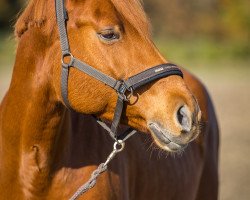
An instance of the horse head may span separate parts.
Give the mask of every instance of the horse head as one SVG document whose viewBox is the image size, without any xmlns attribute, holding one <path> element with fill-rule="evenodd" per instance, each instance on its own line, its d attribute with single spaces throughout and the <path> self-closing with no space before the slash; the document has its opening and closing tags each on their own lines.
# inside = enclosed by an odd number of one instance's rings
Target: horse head
<svg viewBox="0 0 250 200">
<path fill-rule="evenodd" d="M 68 16 L 67 25 L 67 30 L 71 51 L 73 55 L 98 70 L 118 80 L 124 80 L 153 66 L 168 63 L 159 52 L 152 41 L 150 31 L 150 26 L 140 3 L 136 0 L 126 1 L 110 0 L 106 1 L 100 0 L 93 1 L 87 0 L 69 0 L 65 2 Z M 182 77 L 173 75 L 153 82 L 135 90 L 124 110 L 121 123 L 146 133 L 150 132 L 156 143 L 160 148 L 170 151 L 176 151 L 181 149 L 198 135 L 199 131 L 199 122 L 201 117 L 201 113 L 196 100 L 185 83 L 185 81 Z M 74 68 L 70 68 L 68 80 L 68 99 L 73 109 L 84 114 L 91 114 L 103 119 L 111 121 L 113 117 L 117 98 L 117 93 L 106 85 Z M 51 80 L 54 90 L 59 102 L 64 103 L 61 94 L 61 75 L 62 71 L 60 61 L 61 60 L 59 35 L 56 26 L 55 12 L 53 2 L 47 2 L 43 9 L 46 20 L 43 34 L 50 40 L 44 59 L 47 60 L 47 67 L 50 74 Z"/>
</svg>

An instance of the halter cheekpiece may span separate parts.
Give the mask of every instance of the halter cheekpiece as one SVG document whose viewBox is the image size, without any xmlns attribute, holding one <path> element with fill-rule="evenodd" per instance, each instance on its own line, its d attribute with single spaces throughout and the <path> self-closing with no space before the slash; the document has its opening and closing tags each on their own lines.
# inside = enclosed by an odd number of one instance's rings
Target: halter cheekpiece
<svg viewBox="0 0 250 200">
<path fill-rule="evenodd" d="M 169 76 L 173 75 L 177 75 L 183 77 L 183 74 L 179 68 L 174 64 L 168 63 L 155 66 L 148 69 L 128 78 L 127 80 L 117 80 L 105 74 L 82 61 L 76 58 L 72 55 L 70 50 L 67 32 L 66 25 L 67 25 L 68 15 L 64 4 L 64 0 L 55 0 L 56 8 L 56 12 L 57 22 L 59 33 L 61 45 L 62 55 L 62 62 L 61 85 L 61 93 L 63 100 L 65 104 L 68 108 L 73 110 L 70 104 L 68 97 L 68 86 L 69 68 L 74 67 L 86 74 L 113 88 L 117 93 L 118 97 L 113 119 L 110 129 L 106 124 L 99 120 L 98 121 L 99 124 L 110 133 L 111 137 L 117 141 L 125 141 L 128 137 L 136 132 L 132 128 L 122 134 L 118 135 L 117 131 L 123 111 L 124 103 L 128 101 L 130 96 L 132 95 L 135 90 L 147 84 L 159 79 Z M 70 61 L 65 63 L 65 57 L 70 57 Z"/>
</svg>

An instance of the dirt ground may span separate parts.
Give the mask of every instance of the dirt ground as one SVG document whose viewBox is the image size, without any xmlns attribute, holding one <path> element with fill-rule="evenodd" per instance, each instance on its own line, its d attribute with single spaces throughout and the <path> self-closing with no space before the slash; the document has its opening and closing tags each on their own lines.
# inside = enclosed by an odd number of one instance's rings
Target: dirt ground
<svg viewBox="0 0 250 200">
<path fill-rule="evenodd" d="M 198 72 L 199 76 L 206 85 L 209 90 L 216 108 L 217 114 L 219 121 L 221 133 L 220 136 L 221 140 L 220 149 L 220 200 L 250 200 L 250 159 L 248 156 L 250 152 L 250 106 L 249 102 L 250 98 L 250 70 L 249 66 L 241 67 L 240 64 L 235 64 L 235 66 L 229 69 L 225 68 L 221 70 L 214 69 L 208 72 L 208 70 Z"/>
<path fill-rule="evenodd" d="M 250 157 L 248 157 L 250 154 L 250 80 L 250 66 L 241 67 L 239 63 L 230 68 L 224 67 L 218 70 L 215 66 L 211 69 L 191 69 L 206 85 L 211 95 L 215 105 L 220 126 L 221 133 L 220 156 L 220 200 L 250 200 Z M 0 100 L 1 100 L 9 84 L 11 73 L 11 67 L 7 68 L 0 68 Z"/>
</svg>

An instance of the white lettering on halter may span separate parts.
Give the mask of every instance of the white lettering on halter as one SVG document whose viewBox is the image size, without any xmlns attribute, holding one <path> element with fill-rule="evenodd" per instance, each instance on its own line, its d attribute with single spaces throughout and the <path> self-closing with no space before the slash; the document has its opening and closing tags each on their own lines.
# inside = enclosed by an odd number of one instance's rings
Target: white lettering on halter
<svg viewBox="0 0 250 200">
<path fill-rule="evenodd" d="M 155 70 L 156 73 L 161 71 L 165 69 L 162 67 Z"/>
</svg>

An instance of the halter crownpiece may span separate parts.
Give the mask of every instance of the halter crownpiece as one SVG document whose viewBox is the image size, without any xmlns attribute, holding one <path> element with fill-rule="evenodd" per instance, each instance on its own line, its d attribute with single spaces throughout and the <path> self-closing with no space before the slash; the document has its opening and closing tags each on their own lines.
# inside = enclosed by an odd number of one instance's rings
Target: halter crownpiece
<svg viewBox="0 0 250 200">
<path fill-rule="evenodd" d="M 55 0 L 56 8 L 56 14 L 61 46 L 62 54 L 62 63 L 61 86 L 61 93 L 63 100 L 65 104 L 69 109 L 73 110 L 70 104 L 68 97 L 68 86 L 69 68 L 74 67 L 88 75 L 111 87 L 116 91 L 118 95 L 117 102 L 112 123 L 110 128 L 103 122 L 98 120 L 98 123 L 106 130 L 110 133 L 111 137 L 117 141 L 125 141 L 129 137 L 135 133 L 136 131 L 131 128 L 127 131 L 121 135 L 117 135 L 117 131 L 123 111 L 124 103 L 128 101 L 134 90 L 154 81 L 165 77 L 173 75 L 177 75 L 183 77 L 183 74 L 179 68 L 174 64 L 168 63 L 159 65 L 152 67 L 133 76 L 132 76 L 126 80 L 117 80 L 105 74 L 82 61 L 76 58 L 72 55 L 70 50 L 67 32 L 66 26 L 68 18 L 68 15 L 64 4 L 64 0 Z M 70 61 L 65 63 L 64 59 L 66 57 L 70 57 Z M 125 95 L 129 92 L 129 96 Z"/>
</svg>

